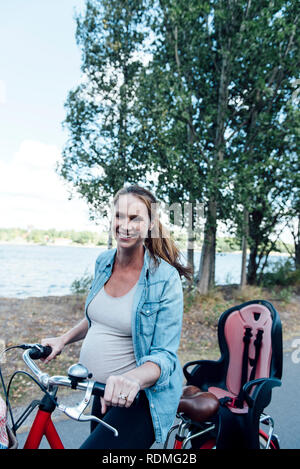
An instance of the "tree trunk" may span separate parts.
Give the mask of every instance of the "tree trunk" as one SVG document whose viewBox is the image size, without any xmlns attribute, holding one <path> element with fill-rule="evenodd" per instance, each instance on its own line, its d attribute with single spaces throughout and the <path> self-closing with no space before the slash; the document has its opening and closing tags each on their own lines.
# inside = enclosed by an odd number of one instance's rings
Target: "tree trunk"
<svg viewBox="0 0 300 469">
<path fill-rule="evenodd" d="M 209 289 L 213 287 L 214 283 L 214 279 L 215 267 L 214 263 L 215 259 L 216 231 L 216 204 L 215 200 L 210 200 L 208 206 L 208 213 L 204 231 L 204 239 L 202 247 L 201 254 L 200 264 L 197 281 L 197 289 L 199 293 L 204 295 L 208 293 Z"/>
<path fill-rule="evenodd" d="M 112 220 L 110 220 L 109 225 L 108 236 L 107 249 L 111 249 L 112 247 L 112 242 L 113 238 L 112 231 Z"/>
<path fill-rule="evenodd" d="M 195 215 L 194 202 L 193 200 L 187 205 L 188 211 L 187 215 L 188 219 L 187 234 L 188 238 L 187 243 L 187 261 L 188 265 L 192 268 L 193 273 L 193 277 L 190 283 L 190 286 L 194 284 L 194 255 L 195 233 L 194 231 L 195 227 Z M 189 124 L 187 124 L 187 143 L 189 148 L 192 148 L 194 141 L 192 132 Z M 192 112 L 189 116 L 190 122 L 192 122 Z M 190 112 L 190 108 L 189 111 Z"/>
<path fill-rule="evenodd" d="M 189 266 L 193 269 L 193 274 L 194 272 L 194 240 L 195 242 L 194 236 L 192 232 L 188 231 L 187 248 L 187 262 Z"/>
<path fill-rule="evenodd" d="M 215 190 L 209 201 L 209 207 L 203 247 L 203 260 L 202 271 L 199 270 L 200 279 L 199 280 L 199 291 L 205 294 L 214 287 L 215 283 L 216 243 L 217 219 L 217 213 L 218 193 L 220 177 L 220 168 L 219 164 L 223 162 L 224 156 L 224 138 L 226 113 L 228 102 L 228 85 L 230 77 L 230 63 L 229 56 L 231 45 L 231 38 L 228 39 L 227 49 L 222 50 L 222 62 L 220 79 L 218 93 L 218 103 L 215 140 L 216 157 L 212 169 L 214 177 L 214 184 Z M 201 278 L 203 275 L 203 282 Z"/>
<path fill-rule="evenodd" d="M 258 253 L 258 249 L 262 240 L 261 235 L 262 237 L 261 230 L 261 225 L 263 218 L 263 212 L 260 210 L 253 210 L 249 216 L 249 237 L 252 243 L 250 250 L 247 275 L 247 282 L 251 285 L 255 285 L 257 282 L 257 274 L 258 264 L 257 259 Z M 257 202 L 260 203 L 259 199 Z"/>
<path fill-rule="evenodd" d="M 193 276 L 193 277 L 190 282 L 190 288 L 194 283 L 194 274 L 195 270 L 194 257 L 195 233 L 195 214 L 194 205 L 192 202 L 188 204 L 188 212 L 187 216 L 188 220 L 187 233 L 187 264 L 192 268 Z M 185 211 L 185 217 L 186 215 L 186 209 Z"/>
<path fill-rule="evenodd" d="M 248 267 L 247 278 L 247 282 L 251 285 L 255 285 L 256 283 L 257 277 L 257 273 L 258 265 L 256 260 L 257 258 L 257 246 L 254 246 L 250 251 Z"/>
<path fill-rule="evenodd" d="M 210 243 L 211 241 L 209 233 L 206 230 L 204 237 L 201 253 L 201 257 L 199 271 L 198 275 L 197 286 L 199 293 L 203 295 L 208 293 L 209 286 L 210 272 Z"/>
<path fill-rule="evenodd" d="M 295 255 L 294 257 L 295 261 L 295 265 L 296 269 L 300 269 L 300 214 L 298 217 L 298 225 L 297 232 L 294 237 Z"/>
<path fill-rule="evenodd" d="M 215 221 L 215 225 L 213 229 L 212 230 L 211 236 L 210 257 L 210 268 L 209 285 L 209 289 L 210 289 L 214 288 L 215 284 L 216 264 L 216 219 Z"/>
<path fill-rule="evenodd" d="M 247 242 L 248 234 L 249 228 L 248 230 L 249 223 L 248 219 L 249 215 L 247 210 L 248 209 L 244 208 L 243 233 L 242 246 L 242 260 L 241 271 L 240 288 L 242 289 L 246 286 L 247 282 Z"/>
</svg>

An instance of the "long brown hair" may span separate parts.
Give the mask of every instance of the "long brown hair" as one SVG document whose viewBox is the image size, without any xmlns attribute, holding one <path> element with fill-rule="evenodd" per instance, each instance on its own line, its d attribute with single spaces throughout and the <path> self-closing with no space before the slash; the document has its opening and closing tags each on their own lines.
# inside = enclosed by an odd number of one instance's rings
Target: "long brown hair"
<svg viewBox="0 0 300 469">
<path fill-rule="evenodd" d="M 131 194 L 137 197 L 145 203 L 148 211 L 149 218 L 154 224 L 152 229 L 152 233 L 148 232 L 148 236 L 144 242 L 145 246 L 148 250 L 150 255 L 156 266 L 159 264 L 159 258 L 161 258 L 176 268 L 180 275 L 185 277 L 186 279 L 191 280 L 192 278 L 192 269 L 188 266 L 183 265 L 180 259 L 180 251 L 173 240 L 172 240 L 168 231 L 165 226 L 164 227 L 158 217 L 157 208 L 159 203 L 155 196 L 148 190 L 134 183 L 133 185 L 125 186 L 116 193 L 113 200 L 114 206 L 121 195 Z"/>
</svg>

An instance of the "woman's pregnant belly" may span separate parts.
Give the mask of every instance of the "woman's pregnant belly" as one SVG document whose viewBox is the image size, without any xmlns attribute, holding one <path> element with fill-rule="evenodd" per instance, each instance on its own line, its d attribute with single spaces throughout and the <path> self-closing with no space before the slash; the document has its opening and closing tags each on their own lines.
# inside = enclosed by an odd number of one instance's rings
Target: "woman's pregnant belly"
<svg viewBox="0 0 300 469">
<path fill-rule="evenodd" d="M 93 375 L 93 379 L 102 383 L 106 383 L 107 378 L 111 375 L 122 374 L 136 367 L 136 361 L 133 348 L 132 337 L 118 334 L 114 331 L 105 331 L 94 324 L 89 329 L 81 347 L 80 358 L 80 363 L 87 367 L 87 368 Z"/>
</svg>

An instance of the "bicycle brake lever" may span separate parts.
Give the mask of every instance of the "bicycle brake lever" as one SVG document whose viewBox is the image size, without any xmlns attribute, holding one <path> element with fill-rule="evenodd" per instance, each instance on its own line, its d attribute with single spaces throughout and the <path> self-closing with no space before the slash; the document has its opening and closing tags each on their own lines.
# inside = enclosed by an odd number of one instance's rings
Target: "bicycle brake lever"
<svg viewBox="0 0 300 469">
<path fill-rule="evenodd" d="M 94 381 L 89 381 L 87 386 L 85 395 L 82 401 L 76 406 L 72 407 L 68 407 L 61 404 L 57 406 L 59 410 L 65 413 L 66 415 L 75 420 L 79 420 L 82 414 L 88 405 L 90 401 L 94 384 Z"/>
<path fill-rule="evenodd" d="M 108 424 L 97 417 L 92 415 L 84 415 L 83 413 L 90 401 L 94 384 L 94 381 L 90 380 L 87 387 L 84 399 L 76 406 L 72 407 L 67 407 L 61 404 L 56 407 L 64 413 L 69 417 L 75 420 L 80 421 L 89 421 L 93 420 L 105 426 L 113 432 L 115 437 L 119 436 L 118 435 L 118 431 L 113 427 Z"/>
<path fill-rule="evenodd" d="M 92 420 L 103 425 L 113 432 L 115 437 L 119 436 L 118 435 L 118 431 L 113 427 L 109 425 L 109 424 L 95 416 L 91 415 L 81 415 L 78 420 L 81 421 L 90 421 Z"/>
</svg>

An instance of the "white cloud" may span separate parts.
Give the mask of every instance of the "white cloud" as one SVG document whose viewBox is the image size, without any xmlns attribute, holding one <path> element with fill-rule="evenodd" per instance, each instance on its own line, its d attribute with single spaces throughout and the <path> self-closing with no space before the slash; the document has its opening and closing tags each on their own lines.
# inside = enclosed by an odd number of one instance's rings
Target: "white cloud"
<svg viewBox="0 0 300 469">
<path fill-rule="evenodd" d="M 2 80 L 0 80 L 0 105 L 2 104 L 6 104 L 7 101 L 6 86 L 5 82 Z"/>
<path fill-rule="evenodd" d="M 88 219 L 88 210 L 86 204 L 80 199 L 68 200 L 68 192 L 62 181 L 55 172 L 56 163 L 61 157 L 60 149 L 54 145 L 50 145 L 37 141 L 27 140 L 22 142 L 17 152 L 9 163 L 0 162 L 0 227 L 26 227 L 30 225 L 39 228 L 76 229 L 97 229 Z"/>
</svg>

